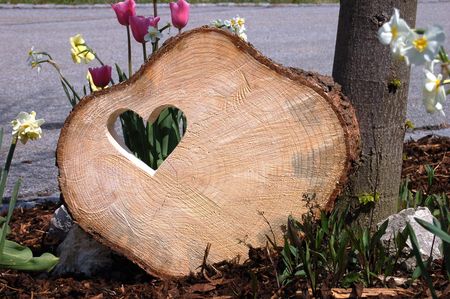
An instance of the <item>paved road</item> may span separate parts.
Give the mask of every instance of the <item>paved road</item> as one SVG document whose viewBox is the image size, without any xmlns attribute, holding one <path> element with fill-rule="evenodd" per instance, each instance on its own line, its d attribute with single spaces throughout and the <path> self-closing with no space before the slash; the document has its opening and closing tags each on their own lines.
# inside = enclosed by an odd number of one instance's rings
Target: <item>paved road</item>
<svg viewBox="0 0 450 299">
<path fill-rule="evenodd" d="M 83 84 L 87 69 L 86 65 L 74 65 L 71 60 L 68 38 L 77 33 L 82 33 L 87 41 L 99 54 L 106 63 L 117 62 L 125 68 L 126 34 L 125 29 L 117 24 L 112 10 L 108 7 L 60 8 L 31 9 L 33 8 L 10 9 L 0 6 L 0 52 L 2 56 L 0 63 L 0 125 L 10 132 L 9 122 L 20 111 L 36 110 L 39 117 L 45 118 L 45 137 L 40 141 L 18 147 L 10 183 L 19 175 L 25 177 L 21 193 L 24 198 L 57 195 L 57 170 L 55 166 L 54 152 L 60 129 L 71 108 L 65 97 L 54 71 L 46 65 L 39 76 L 25 64 L 28 49 L 33 46 L 40 50 L 49 51 L 62 67 L 64 73 L 78 88 Z M 199 6 L 191 8 L 191 17 L 190 28 L 206 24 L 217 18 L 229 18 L 238 14 L 247 20 L 249 41 L 255 45 L 262 53 L 280 63 L 330 75 L 332 67 L 339 7 L 335 5 L 307 5 L 305 6 L 250 6 L 246 7 L 228 6 Z M 450 119 L 439 115 L 429 116 L 422 108 L 420 96 L 420 85 L 422 74 L 418 68 L 412 71 L 412 86 L 410 92 L 408 116 L 418 126 L 448 123 Z M 426 1 L 419 4 L 418 17 L 418 26 L 436 23 L 444 26 L 446 32 L 450 34 L 450 24 L 448 17 L 450 2 L 444 1 Z M 141 47 L 134 47 L 135 69 L 141 61 Z M 162 23 L 169 21 L 168 6 L 160 8 Z M 151 10 L 150 6 L 138 6 L 138 14 L 150 14 Z M 4 158 L 7 149 L 4 145 L 0 152 L 0 157 Z M 447 102 L 445 109 L 450 116 L 450 106 Z M 450 49 L 449 38 L 446 47 Z"/>
</svg>

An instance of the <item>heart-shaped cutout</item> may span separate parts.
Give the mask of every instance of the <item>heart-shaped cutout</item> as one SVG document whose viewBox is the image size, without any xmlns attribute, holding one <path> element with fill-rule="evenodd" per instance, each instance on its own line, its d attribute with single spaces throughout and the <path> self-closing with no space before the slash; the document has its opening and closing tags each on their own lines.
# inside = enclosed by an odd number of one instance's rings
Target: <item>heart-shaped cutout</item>
<svg viewBox="0 0 450 299">
<path fill-rule="evenodd" d="M 114 122 L 114 126 L 108 125 L 109 131 L 116 141 L 115 146 L 120 146 L 125 150 L 134 157 L 145 163 L 151 170 L 146 170 L 153 174 L 157 169 L 172 152 L 178 144 L 186 131 L 187 126 L 187 122 L 183 112 L 175 107 L 169 107 L 163 106 L 156 109 L 154 113 L 150 116 L 149 121 L 145 121 L 143 118 L 133 111 L 129 110 L 121 113 Z M 110 118 L 107 122 L 111 123 Z"/>
<path fill-rule="evenodd" d="M 71 113 L 62 130 L 57 149 L 57 161 L 60 172 L 59 180 L 64 199 L 72 215 L 81 227 L 115 250 L 122 253 L 151 273 L 160 276 L 181 276 L 197 271 L 202 263 L 207 243 L 211 244 L 207 262 L 212 263 L 241 256 L 244 262 L 249 246 L 264 246 L 270 232 L 269 221 L 280 245 L 282 241 L 281 225 L 285 224 L 289 214 L 298 217 L 306 211 L 306 203 L 301 200 L 303 194 L 314 193 L 317 205 L 330 208 L 346 177 L 358 140 L 353 111 L 347 103 L 341 105 L 338 94 L 328 95 L 306 77 L 271 62 L 238 37 L 220 29 L 201 28 L 181 34 L 167 42 L 138 73 L 128 81 L 84 99 Z M 189 123 L 182 140 L 164 163 L 152 174 L 144 168 L 117 143 L 106 124 L 111 126 L 121 113 L 130 110 L 151 121 L 151 115 L 159 115 L 158 110 L 169 106 L 176 107 L 184 112 Z"/>
</svg>

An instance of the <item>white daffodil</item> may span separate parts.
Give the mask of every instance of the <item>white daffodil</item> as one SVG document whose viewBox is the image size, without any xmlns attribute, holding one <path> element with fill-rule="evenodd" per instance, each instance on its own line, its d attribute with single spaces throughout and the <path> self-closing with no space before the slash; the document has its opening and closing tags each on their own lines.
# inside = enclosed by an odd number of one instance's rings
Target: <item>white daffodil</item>
<svg viewBox="0 0 450 299">
<path fill-rule="evenodd" d="M 441 27 L 437 26 L 433 26 L 422 34 L 412 31 L 410 33 L 406 38 L 405 45 L 401 51 L 401 55 L 404 56 L 407 63 L 408 64 L 422 65 L 426 62 L 430 62 L 434 60 L 438 52 L 441 45 L 445 39 L 445 34 Z"/>
<path fill-rule="evenodd" d="M 378 37 L 381 43 L 385 45 L 391 45 L 395 44 L 398 39 L 403 39 L 409 34 L 411 30 L 408 25 L 404 19 L 400 18 L 400 14 L 399 10 L 395 8 L 394 13 L 391 18 L 389 22 L 385 23 L 378 31 Z"/>
<path fill-rule="evenodd" d="M 401 57 L 401 52 L 405 45 L 405 41 L 411 30 L 410 28 L 404 19 L 400 18 L 400 13 L 398 9 L 394 9 L 394 13 L 389 22 L 385 23 L 378 31 L 378 38 L 381 43 L 385 45 L 390 45 L 391 51 L 394 56 Z"/>
<path fill-rule="evenodd" d="M 162 38 L 162 35 L 160 31 L 156 28 L 152 26 L 151 25 L 148 29 L 148 33 L 144 36 L 144 40 L 148 42 L 149 40 L 151 43 L 155 43 L 157 40 Z"/>
<path fill-rule="evenodd" d="M 244 32 L 243 32 L 238 35 L 242 40 L 247 41 L 247 34 Z"/>
<path fill-rule="evenodd" d="M 224 24 L 222 20 L 221 19 L 217 19 L 212 21 L 211 20 L 211 25 L 215 27 L 220 28 L 224 26 Z"/>
<path fill-rule="evenodd" d="M 238 16 L 235 16 L 237 17 L 231 19 L 222 21 L 223 20 L 218 19 L 211 22 L 211 25 L 216 26 L 214 27 L 226 29 L 231 32 L 236 34 L 237 35 L 242 39 L 247 42 L 247 37 L 245 23 L 245 19 Z"/>
<path fill-rule="evenodd" d="M 39 74 L 41 70 L 41 63 L 44 59 L 44 55 L 35 51 L 33 46 L 31 48 L 28 53 L 28 55 L 27 64 L 32 68 L 36 68 L 38 73 Z"/>
<path fill-rule="evenodd" d="M 32 111 L 31 113 L 21 112 L 18 115 L 16 119 L 11 122 L 13 129 L 12 135 L 22 142 L 24 145 L 29 140 L 33 140 L 40 139 L 42 135 L 42 129 L 39 127 L 44 123 L 44 119 L 40 119 L 36 120 L 36 112 Z"/>
<path fill-rule="evenodd" d="M 425 79 L 423 87 L 423 102 L 426 108 L 427 112 L 432 113 L 436 111 L 440 111 L 441 113 L 445 115 L 443 111 L 443 104 L 446 99 L 446 93 L 443 83 L 443 78 L 442 74 L 435 75 L 431 70 L 425 69 Z"/>
</svg>

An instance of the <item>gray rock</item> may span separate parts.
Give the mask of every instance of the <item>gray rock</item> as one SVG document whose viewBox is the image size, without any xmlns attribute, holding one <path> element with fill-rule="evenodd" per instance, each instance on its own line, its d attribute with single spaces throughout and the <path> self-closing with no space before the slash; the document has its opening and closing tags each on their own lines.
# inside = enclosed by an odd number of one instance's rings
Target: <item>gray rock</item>
<svg viewBox="0 0 450 299">
<path fill-rule="evenodd" d="M 442 257 L 440 250 L 442 242 L 438 237 L 434 238 L 434 235 L 430 232 L 426 230 L 416 222 L 414 218 L 418 218 L 428 222 L 433 222 L 433 216 L 428 208 L 424 207 L 420 207 L 416 210 L 412 208 L 403 210 L 398 213 L 388 217 L 389 223 L 385 233 L 381 239 L 385 244 L 390 244 L 389 252 L 395 252 L 394 244 L 393 240 L 395 235 L 401 232 L 405 229 L 407 223 L 410 223 L 411 227 L 413 228 L 416 235 L 420 251 L 422 255 L 422 259 L 426 261 L 430 256 L 431 249 L 433 246 L 432 259 L 441 259 Z M 415 268 L 415 259 L 411 258 L 406 261 L 406 268 L 410 270 Z M 408 247 L 407 254 L 413 249 L 410 241 L 408 238 L 407 245 Z M 378 224 L 379 227 L 385 220 Z"/>
<path fill-rule="evenodd" d="M 50 221 L 50 225 L 46 237 L 47 243 L 56 244 L 60 244 L 66 237 L 69 231 L 73 225 L 73 221 L 66 208 L 64 205 L 61 205 L 54 213 Z"/>
<path fill-rule="evenodd" d="M 59 246 L 57 250 L 57 255 L 61 258 L 59 263 L 52 272 L 52 275 L 56 276 L 69 275 L 81 275 L 91 277 L 111 270 L 113 265 L 112 252 L 111 250 L 98 242 L 85 232 L 75 223 L 71 228 L 66 238 Z"/>
</svg>

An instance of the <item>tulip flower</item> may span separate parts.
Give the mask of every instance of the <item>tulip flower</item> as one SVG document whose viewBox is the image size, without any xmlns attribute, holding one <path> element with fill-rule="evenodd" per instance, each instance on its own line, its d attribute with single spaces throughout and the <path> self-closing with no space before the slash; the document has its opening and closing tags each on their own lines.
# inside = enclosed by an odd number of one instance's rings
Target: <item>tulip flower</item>
<svg viewBox="0 0 450 299">
<path fill-rule="evenodd" d="M 129 18 L 129 21 L 132 33 L 136 41 L 143 44 L 146 43 L 145 38 L 145 36 L 148 32 L 149 27 L 154 27 L 156 28 L 160 19 L 160 17 L 148 17 L 148 18 L 141 16 L 133 16 Z"/>
<path fill-rule="evenodd" d="M 124 0 L 126 1 L 115 3 L 117 4 L 112 4 L 111 6 L 115 12 L 119 23 L 122 25 L 127 26 L 129 25 L 129 17 L 131 16 L 135 16 L 136 14 L 135 5 L 135 1 L 133 0 Z"/>
<path fill-rule="evenodd" d="M 116 3 L 111 5 L 116 14 L 119 24 L 126 26 L 127 32 L 128 55 L 128 69 L 129 77 L 131 77 L 132 73 L 131 44 L 129 22 L 129 18 L 136 15 L 135 6 L 135 0 L 124 0 L 126 1 Z"/>
<path fill-rule="evenodd" d="M 112 67 L 105 65 L 104 66 L 92 68 L 89 68 L 89 72 L 91 76 L 92 80 L 92 82 L 96 87 L 100 88 L 104 88 L 108 85 L 111 80 Z"/>
<path fill-rule="evenodd" d="M 170 3 L 171 17 L 173 26 L 179 29 L 179 31 L 187 25 L 189 18 L 189 4 L 187 1 L 183 0 L 178 0 L 178 2 L 177 3 L 173 2 Z"/>
</svg>

